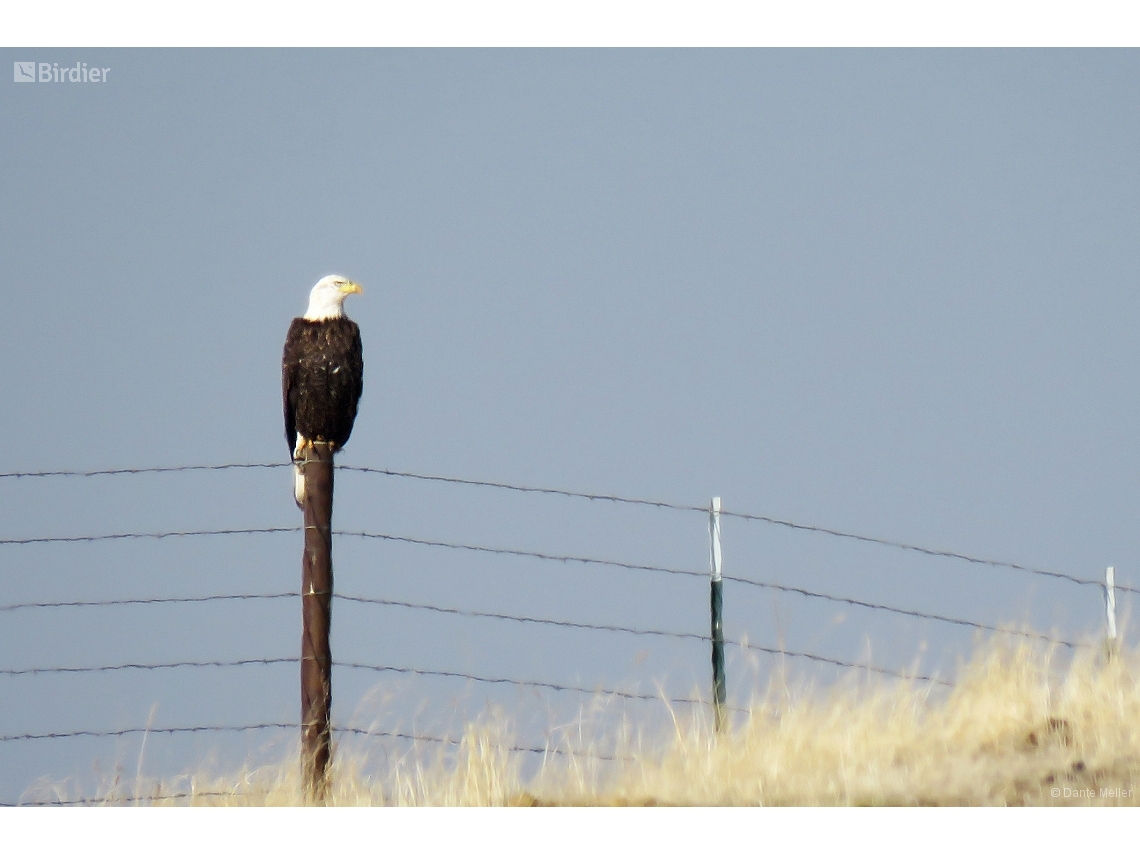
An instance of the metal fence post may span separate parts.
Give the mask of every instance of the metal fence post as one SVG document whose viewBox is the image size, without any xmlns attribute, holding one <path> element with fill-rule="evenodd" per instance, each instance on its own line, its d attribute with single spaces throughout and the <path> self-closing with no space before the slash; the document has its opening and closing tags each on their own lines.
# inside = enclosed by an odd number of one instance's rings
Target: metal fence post
<svg viewBox="0 0 1140 855">
<path fill-rule="evenodd" d="M 709 519 L 711 576 L 711 628 L 713 683 L 713 697 L 716 732 L 723 732 L 725 725 L 725 710 L 726 691 L 722 610 L 722 564 L 720 519 L 721 501 L 720 497 L 714 497 L 711 502 Z"/>
</svg>

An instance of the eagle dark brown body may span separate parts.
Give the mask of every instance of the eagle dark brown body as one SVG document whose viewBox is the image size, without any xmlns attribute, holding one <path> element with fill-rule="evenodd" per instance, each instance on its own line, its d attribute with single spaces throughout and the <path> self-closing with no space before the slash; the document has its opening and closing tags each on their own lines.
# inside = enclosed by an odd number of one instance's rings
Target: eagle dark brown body
<svg viewBox="0 0 1140 855">
<path fill-rule="evenodd" d="M 298 435 L 304 440 L 331 442 L 336 450 L 343 448 L 351 434 L 363 386 L 363 363 L 361 339 L 358 325 L 345 316 L 320 320 L 294 319 L 286 336 L 282 367 L 282 382 L 285 432 L 291 455 L 296 454 Z"/>
</svg>

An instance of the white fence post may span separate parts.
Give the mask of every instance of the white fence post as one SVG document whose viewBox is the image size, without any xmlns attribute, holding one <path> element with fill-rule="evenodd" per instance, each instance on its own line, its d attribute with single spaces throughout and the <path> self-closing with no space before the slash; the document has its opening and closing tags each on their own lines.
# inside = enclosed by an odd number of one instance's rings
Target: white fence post
<svg viewBox="0 0 1140 855">
<path fill-rule="evenodd" d="M 1105 583 L 1106 616 L 1107 624 L 1107 631 L 1106 636 L 1110 649 L 1115 647 L 1117 640 L 1116 609 L 1114 567 L 1110 566 L 1106 568 Z"/>
</svg>

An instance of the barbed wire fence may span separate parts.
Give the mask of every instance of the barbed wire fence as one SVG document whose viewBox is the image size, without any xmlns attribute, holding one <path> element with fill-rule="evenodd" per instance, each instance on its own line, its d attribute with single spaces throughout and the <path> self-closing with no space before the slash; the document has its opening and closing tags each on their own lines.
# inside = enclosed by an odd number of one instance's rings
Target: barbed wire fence
<svg viewBox="0 0 1140 855">
<path fill-rule="evenodd" d="M 1064 572 L 718 507 L 719 516 L 1024 574 L 1077 586 L 1101 588 L 1106 593 L 1108 637 L 1115 640 L 1115 594 L 1140 592 L 1115 582 L 1113 568 L 1108 568 L 1105 580 L 1091 579 Z M 715 644 L 714 633 L 694 633 L 663 628 L 579 621 L 546 616 L 459 608 L 435 603 L 334 593 L 334 600 L 405 610 L 422 611 L 462 618 Z M 723 582 L 918 620 L 1013 636 L 1074 650 L 1096 646 L 1089 642 L 945 614 L 877 602 L 871 600 L 725 573 Z M 389 542 L 418 547 L 633 571 L 658 575 L 709 579 L 709 571 L 503 546 L 419 538 L 382 531 L 337 530 L 336 537 Z M 336 669 L 453 679 L 488 685 L 506 685 L 562 693 L 698 706 L 718 700 L 630 691 L 615 687 L 589 687 L 548 680 L 399 666 L 390 664 L 335 660 Z M 358 466 L 337 466 L 339 470 L 452 486 L 460 485 L 537 496 L 552 496 L 691 514 L 709 515 L 708 507 L 620 496 Z M 205 605 L 210 603 L 300 599 L 296 591 L 274 591 L 178 596 L 0 602 L 0 614 L 38 610 L 62 611 L 162 605 Z M 299 656 L 146 662 L 136 661 L 77 666 L 37 665 L 0 669 L 0 678 L 186 669 L 238 669 L 299 664 Z M 0 538 L 0 548 L 62 543 L 280 535 L 301 532 L 301 526 L 119 532 Z M 257 722 L 238 725 L 139 726 L 119 729 L 0 733 L 0 744 L 148 734 L 229 733 L 300 729 L 300 722 Z M 0 482 L 30 479 L 85 479 L 167 473 L 208 472 L 285 468 L 289 463 L 229 463 L 91 470 L 53 470 L 0 473 Z M 950 688 L 954 683 L 935 674 L 879 666 L 804 651 L 726 640 L 729 645 L 755 652 Z M 337 726 L 336 733 L 456 746 L 461 742 L 454 736 Z M 508 745 L 507 751 L 544 756 L 581 753 L 548 741 L 546 745 Z M 230 795 L 222 792 L 190 792 L 145 797 L 143 802 Z M 590 751 L 592 759 L 617 762 L 631 758 Z M 54 800 L 42 804 L 87 804 L 92 800 Z M 746 712 L 738 706 L 725 709 Z"/>
</svg>

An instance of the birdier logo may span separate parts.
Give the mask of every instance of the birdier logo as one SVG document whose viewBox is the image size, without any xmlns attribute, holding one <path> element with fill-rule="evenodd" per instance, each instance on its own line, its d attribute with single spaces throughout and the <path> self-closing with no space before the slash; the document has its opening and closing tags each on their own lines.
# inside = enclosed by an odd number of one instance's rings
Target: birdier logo
<svg viewBox="0 0 1140 855">
<path fill-rule="evenodd" d="M 14 61 L 14 82 L 92 83 L 106 83 L 111 68 L 91 66 L 84 62 L 77 62 L 72 66 L 61 66 L 57 63 Z"/>
</svg>

